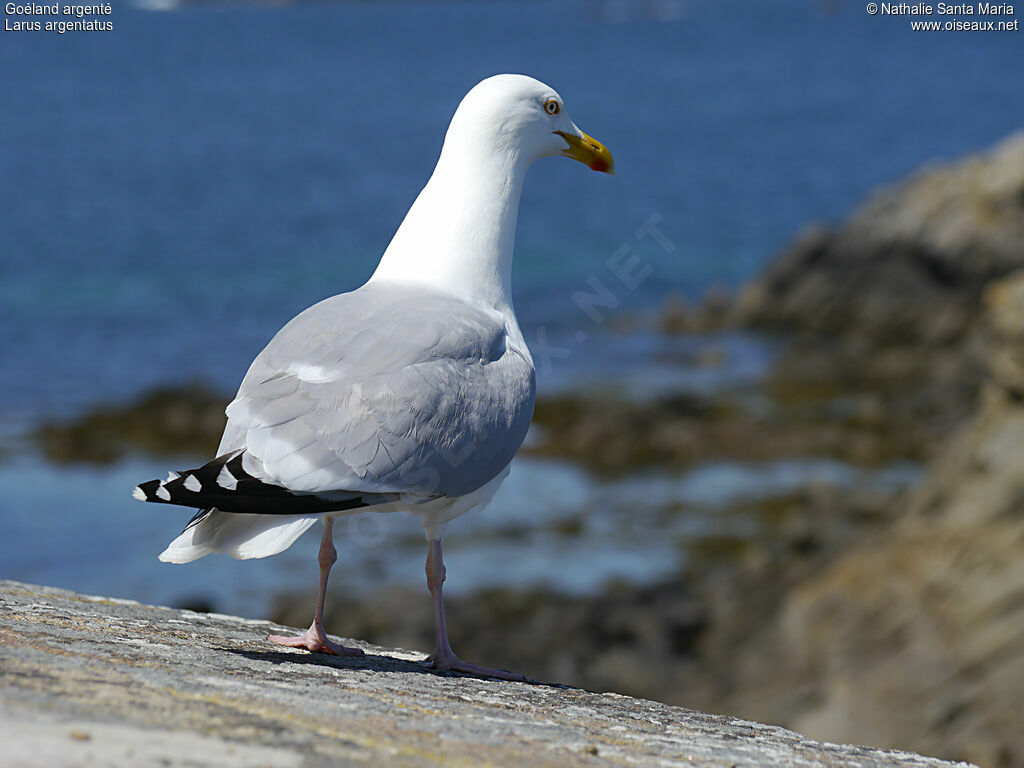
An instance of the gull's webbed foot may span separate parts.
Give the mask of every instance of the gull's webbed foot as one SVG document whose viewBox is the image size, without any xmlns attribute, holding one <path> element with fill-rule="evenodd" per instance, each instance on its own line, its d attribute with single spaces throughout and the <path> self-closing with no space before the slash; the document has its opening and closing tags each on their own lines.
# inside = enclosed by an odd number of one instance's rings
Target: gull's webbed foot
<svg viewBox="0 0 1024 768">
<path fill-rule="evenodd" d="M 303 635 L 293 636 L 270 635 L 267 639 L 277 644 L 288 647 L 303 648 L 311 652 L 319 652 L 342 656 L 363 656 L 364 652 L 360 649 L 343 646 L 330 640 L 322 629 L 313 625 Z"/>
<path fill-rule="evenodd" d="M 526 682 L 527 678 L 520 674 L 507 671 L 484 667 L 462 661 L 453 652 L 441 653 L 436 651 L 424 660 L 430 668 L 442 671 L 455 671 L 483 677 L 489 677 L 509 681 Z"/>
</svg>

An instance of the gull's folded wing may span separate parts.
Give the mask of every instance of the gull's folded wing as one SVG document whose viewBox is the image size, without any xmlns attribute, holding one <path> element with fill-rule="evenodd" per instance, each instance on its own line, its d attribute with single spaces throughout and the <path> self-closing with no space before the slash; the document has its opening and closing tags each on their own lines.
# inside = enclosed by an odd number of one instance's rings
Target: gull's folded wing
<svg viewBox="0 0 1024 768">
<path fill-rule="evenodd" d="M 251 366 L 234 401 L 226 408 L 229 421 L 220 453 L 243 448 L 242 466 L 249 475 L 293 491 L 318 494 L 334 491 L 407 494 L 420 497 L 459 496 L 476 490 L 504 469 L 525 437 L 535 401 L 534 369 L 528 354 L 509 345 L 502 319 L 445 294 L 370 284 L 356 291 L 327 299 L 301 313 L 280 331 Z"/>
</svg>

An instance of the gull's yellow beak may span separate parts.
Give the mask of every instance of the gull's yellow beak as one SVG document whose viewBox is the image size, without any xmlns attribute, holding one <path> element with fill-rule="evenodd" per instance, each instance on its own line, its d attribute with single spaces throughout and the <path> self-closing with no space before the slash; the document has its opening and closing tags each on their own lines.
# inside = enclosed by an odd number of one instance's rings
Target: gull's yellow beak
<svg viewBox="0 0 1024 768">
<path fill-rule="evenodd" d="M 563 150 L 562 154 L 583 163 L 593 170 L 614 175 L 614 161 L 610 152 L 603 144 L 584 133 L 580 137 L 560 131 L 554 131 L 567 142 L 568 148 Z"/>
</svg>

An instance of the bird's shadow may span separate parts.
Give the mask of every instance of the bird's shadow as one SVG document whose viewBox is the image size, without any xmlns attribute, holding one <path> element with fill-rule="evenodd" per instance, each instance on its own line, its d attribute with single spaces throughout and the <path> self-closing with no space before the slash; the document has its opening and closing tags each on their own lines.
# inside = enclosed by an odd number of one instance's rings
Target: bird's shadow
<svg viewBox="0 0 1024 768">
<path fill-rule="evenodd" d="M 353 656 L 339 657 L 331 654 L 287 651 L 281 650 L 255 650 L 233 647 L 223 647 L 219 649 L 250 660 L 275 664 L 303 664 L 317 666 L 326 666 L 340 669 L 417 674 L 445 677 L 453 677 L 505 682 L 499 678 L 449 670 L 437 670 L 432 668 L 425 662 L 407 660 L 382 654 L 366 653 L 362 656 Z M 556 683 L 551 683 L 527 678 L 524 682 L 530 685 L 572 690 L 572 686 Z"/>
</svg>

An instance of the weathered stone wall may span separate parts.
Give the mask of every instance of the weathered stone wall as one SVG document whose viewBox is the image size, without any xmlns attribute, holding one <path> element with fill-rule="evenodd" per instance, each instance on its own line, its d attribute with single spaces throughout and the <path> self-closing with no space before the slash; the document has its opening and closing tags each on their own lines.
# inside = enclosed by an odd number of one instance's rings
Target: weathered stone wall
<svg viewBox="0 0 1024 768">
<path fill-rule="evenodd" d="M 364 659 L 340 659 L 272 646 L 264 638 L 276 625 L 232 617 L 153 607 L 11 582 L 0 582 L 0 766 L 340 766 L 508 765 L 553 766 L 833 766 L 935 768 L 952 764 L 911 754 L 821 743 L 782 729 L 611 694 L 595 694 L 554 685 L 511 683 L 429 672 L 413 653 L 367 646 Z"/>
</svg>

